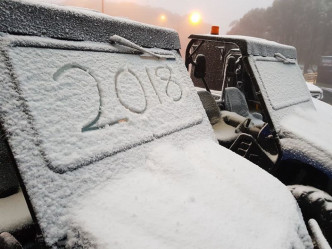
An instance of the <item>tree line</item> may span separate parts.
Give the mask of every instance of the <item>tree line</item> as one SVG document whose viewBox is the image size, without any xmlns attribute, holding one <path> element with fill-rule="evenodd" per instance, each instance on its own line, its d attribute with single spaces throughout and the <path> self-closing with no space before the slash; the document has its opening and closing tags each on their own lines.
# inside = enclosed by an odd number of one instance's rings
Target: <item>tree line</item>
<svg viewBox="0 0 332 249">
<path fill-rule="evenodd" d="M 270 8 L 264 9 L 254 9 L 245 14 L 240 20 L 232 22 L 231 28 L 228 34 L 245 35 L 263 38 L 294 46 L 297 48 L 299 63 L 304 65 L 304 73 L 309 69 L 312 69 L 319 64 L 320 57 L 326 55 L 332 55 L 332 0 L 275 0 Z"/>
</svg>

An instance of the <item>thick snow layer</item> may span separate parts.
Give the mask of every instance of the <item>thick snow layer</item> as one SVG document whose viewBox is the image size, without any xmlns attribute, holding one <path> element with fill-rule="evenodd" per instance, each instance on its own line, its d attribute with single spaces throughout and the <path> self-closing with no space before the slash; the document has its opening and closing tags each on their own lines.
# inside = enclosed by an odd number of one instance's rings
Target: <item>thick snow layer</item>
<svg viewBox="0 0 332 249">
<path fill-rule="evenodd" d="M 258 57 L 250 56 L 249 61 L 254 73 L 265 103 L 275 128 L 279 133 L 280 127 L 280 123 L 283 118 L 293 113 L 298 108 L 302 108 L 308 110 L 315 110 L 312 99 L 300 69 L 296 63 L 287 64 L 272 57 L 266 57 L 268 58 L 257 56 Z"/>
<path fill-rule="evenodd" d="M 71 210 L 73 223 L 80 232 L 81 240 L 88 238 L 98 248 L 162 248 L 246 248 L 266 248 L 283 249 L 290 248 L 312 248 L 312 244 L 304 225 L 296 203 L 285 186 L 252 163 L 211 141 L 196 140 L 182 149 L 174 144 L 167 144 L 159 145 L 149 152 L 144 165 L 125 174 L 120 174 L 113 180 L 90 191 L 74 204 Z M 68 244 L 77 243 L 77 234 L 72 234 Z"/>
<path fill-rule="evenodd" d="M 28 39 L 24 37 L 10 39 L 5 35 L 1 36 L 0 66 L 0 115 L 11 147 L 47 244 L 52 245 L 65 236 L 69 230 L 68 213 L 68 206 L 80 199 L 80 195 L 117 176 L 117 172 L 124 172 L 144 165 L 147 152 L 160 143 L 176 141 L 180 145 L 198 138 L 215 139 L 211 127 L 181 58 L 175 51 L 171 51 L 177 59 L 172 61 L 157 60 L 132 54 L 121 54 L 123 48 L 119 49 L 109 44 L 109 49 L 103 45 L 80 42 L 66 42 L 43 38 Z"/>
<path fill-rule="evenodd" d="M 326 117 L 327 119 L 332 120 L 332 109 L 331 105 L 317 99 L 314 98 L 312 99 L 316 109 L 317 113 Z"/>
<path fill-rule="evenodd" d="M 332 108 L 330 105 L 314 99 L 314 101 L 317 111 L 302 109 L 297 109 L 291 114 L 285 117 L 281 122 L 281 144 L 283 149 L 299 155 L 311 161 L 314 166 L 317 162 L 327 171 L 332 172 L 332 133 L 330 132 L 332 125 Z"/>
<path fill-rule="evenodd" d="M 144 24 L 136 22 L 123 18 L 116 18 L 101 13 L 75 8 L 71 8 L 20 0 L 0 0 L 0 32 L 16 34 L 40 36 L 61 39 L 83 41 L 108 42 L 111 35 L 118 35 L 138 44 L 145 47 L 155 47 L 169 49 L 180 49 L 180 43 L 178 35 L 174 30 Z"/>
</svg>

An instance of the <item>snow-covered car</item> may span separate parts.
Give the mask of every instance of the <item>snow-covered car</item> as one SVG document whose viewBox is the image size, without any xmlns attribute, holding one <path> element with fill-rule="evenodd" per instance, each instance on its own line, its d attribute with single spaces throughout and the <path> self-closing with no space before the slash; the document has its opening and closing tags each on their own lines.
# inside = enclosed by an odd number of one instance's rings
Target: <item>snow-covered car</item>
<svg viewBox="0 0 332 249">
<path fill-rule="evenodd" d="M 287 185 L 295 184 L 308 185 L 317 188 L 312 196 L 312 188 L 300 186 L 290 188 L 296 197 L 309 196 L 300 202 L 301 206 L 310 205 L 312 212 L 304 212 L 308 216 L 317 218 L 330 242 L 332 242 L 332 180 L 332 137 L 331 133 L 332 121 L 332 106 L 312 98 L 296 60 L 296 48 L 257 38 L 243 36 L 191 35 L 186 52 L 186 65 L 189 70 L 195 86 L 207 89 L 198 92 L 219 142 L 223 146 L 250 160 L 275 176 Z"/>
<path fill-rule="evenodd" d="M 0 248 L 35 248 L 39 245 L 44 248 L 145 248 L 184 248 L 250 248 L 298 249 L 314 248 L 297 204 L 285 185 L 257 166 L 218 144 L 206 114 L 179 54 L 179 40 L 176 32 L 94 12 L 13 0 L 2 0 L 0 4 L 0 117 L 1 124 L 0 149 Z"/>
<path fill-rule="evenodd" d="M 312 97 L 320 100 L 323 99 L 323 90 L 319 87 L 315 85 L 312 83 L 306 82 L 307 86 Z"/>
</svg>

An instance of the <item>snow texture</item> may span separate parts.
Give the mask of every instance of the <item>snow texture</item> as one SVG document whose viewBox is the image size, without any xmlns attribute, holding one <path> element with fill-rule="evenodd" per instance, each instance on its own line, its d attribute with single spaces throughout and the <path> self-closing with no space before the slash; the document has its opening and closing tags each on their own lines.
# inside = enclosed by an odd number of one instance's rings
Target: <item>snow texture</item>
<svg viewBox="0 0 332 249">
<path fill-rule="evenodd" d="M 304 225 L 296 203 L 284 185 L 272 178 L 269 174 L 225 148 L 211 141 L 197 140 L 182 148 L 173 143 L 165 143 L 154 148 L 148 154 L 144 165 L 125 174 L 120 174 L 115 179 L 90 191 L 83 196 L 78 203 L 73 203 L 72 214 L 72 223 L 80 233 L 81 242 L 86 240 L 93 241 L 96 248 L 147 248 L 191 248 L 253 248 L 257 249 L 262 248 L 312 248 L 312 244 Z M 68 242 L 70 246 L 78 243 L 77 234 L 73 232 Z"/>
<path fill-rule="evenodd" d="M 297 154 L 308 160 L 310 164 L 315 165 L 318 163 L 318 167 L 322 167 L 322 171 L 328 172 L 331 176 L 332 168 L 332 144 L 331 146 L 332 136 L 330 130 L 332 126 L 332 107 L 327 104 L 313 98 L 317 111 L 298 108 L 293 110 L 295 111 L 282 119 L 281 126 L 280 138 L 282 149 L 290 152 L 293 154 Z"/>
<path fill-rule="evenodd" d="M 215 139 L 211 127 L 180 56 L 173 50 L 176 60 L 171 61 L 157 60 L 130 54 L 120 54 L 121 50 L 114 52 L 95 52 L 93 46 L 89 48 L 90 43 L 79 42 L 75 51 L 76 42 L 65 42 L 66 46 L 62 47 L 64 42 L 45 38 L 36 38 L 32 45 L 28 45 L 31 39 L 14 37 L 15 43 L 4 34 L 1 39 L 0 67 L 1 99 L 0 113 L 9 141 L 31 201 L 34 207 L 47 244 L 52 245 L 64 237 L 69 230 L 68 215 L 68 206 L 80 199 L 82 194 L 104 182 L 116 177 L 118 171 L 124 172 L 144 165 L 146 155 L 156 144 L 174 141 L 179 145 L 197 138 L 206 138 Z M 48 40 L 51 49 L 44 46 Z M 112 51 L 118 48 L 108 45 Z M 38 43 L 45 44 L 38 49 Z M 83 47 L 88 51 L 79 51 Z M 136 88 L 135 94 L 131 89 Z"/>
<path fill-rule="evenodd" d="M 167 49 L 180 49 L 180 43 L 178 35 L 174 30 L 157 27 L 136 22 L 123 18 L 117 18 L 93 11 L 74 8 L 63 7 L 54 5 L 37 3 L 29 1 L 13 0 L 0 0 L 0 32 L 16 34 L 39 36 L 43 36 L 60 39 L 81 41 L 108 42 L 110 36 L 115 35 L 121 36 L 139 45 L 146 47 L 155 47 Z"/>
<path fill-rule="evenodd" d="M 63 172 L 80 167 L 113 154 L 173 132 L 202 122 L 202 114 L 191 114 L 191 106 L 186 103 L 186 93 L 184 87 L 180 85 L 181 79 L 175 62 L 158 63 L 154 60 L 144 59 L 136 55 L 125 55 L 117 53 L 105 53 L 85 52 L 71 51 L 16 47 L 9 50 L 9 55 L 12 59 L 13 68 L 20 72 L 17 76 L 23 94 L 28 103 L 41 144 L 42 149 L 50 168 L 57 172 Z M 96 129 L 105 129 L 105 132 L 93 133 Z M 113 139 L 105 139 L 106 134 Z M 25 65 L 31 65 L 27 71 Z M 177 107 L 177 114 L 172 110 Z"/>
<path fill-rule="evenodd" d="M 331 105 L 317 99 L 314 98 L 312 99 L 316 110 L 319 115 L 324 115 L 327 119 L 332 120 L 332 109 Z"/>
<path fill-rule="evenodd" d="M 239 47 L 243 55 L 263 56 L 266 57 L 274 57 L 275 53 L 280 53 L 287 58 L 296 59 L 297 57 L 296 49 L 291 46 L 282 44 L 264 39 L 254 37 L 235 35 L 226 35 L 222 36 L 210 35 L 193 35 L 189 38 L 207 38 L 210 40 L 221 40 L 225 42 L 232 42 L 236 43 Z"/>
<path fill-rule="evenodd" d="M 288 115 L 293 113 L 296 108 L 302 108 L 308 110 L 315 110 L 310 93 L 305 83 L 305 81 L 297 64 L 286 64 L 272 57 L 249 56 L 249 62 L 255 75 L 258 84 L 274 126 L 278 133 L 280 130 L 280 123 L 282 119 Z"/>
</svg>

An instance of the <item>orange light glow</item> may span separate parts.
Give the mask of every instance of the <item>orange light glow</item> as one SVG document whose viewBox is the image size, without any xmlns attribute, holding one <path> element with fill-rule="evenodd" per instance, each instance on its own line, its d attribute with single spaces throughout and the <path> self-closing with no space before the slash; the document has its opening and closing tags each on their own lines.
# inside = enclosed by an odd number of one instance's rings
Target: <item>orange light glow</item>
<svg viewBox="0 0 332 249">
<path fill-rule="evenodd" d="M 213 35 L 219 35 L 219 26 L 213 26 L 212 25 L 210 34 Z"/>
<path fill-rule="evenodd" d="M 166 21 L 166 16 L 165 15 L 161 15 L 160 18 L 161 21 Z"/>
<path fill-rule="evenodd" d="M 190 16 L 190 22 L 193 24 L 197 24 L 201 22 L 201 14 L 197 12 L 193 12 Z"/>
</svg>

